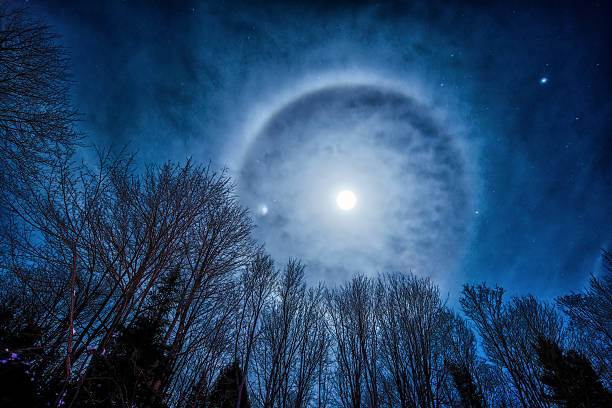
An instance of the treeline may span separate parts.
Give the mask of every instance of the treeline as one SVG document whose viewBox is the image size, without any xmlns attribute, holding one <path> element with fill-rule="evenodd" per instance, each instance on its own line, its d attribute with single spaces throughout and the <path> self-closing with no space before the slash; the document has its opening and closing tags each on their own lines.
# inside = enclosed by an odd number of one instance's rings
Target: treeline
<svg viewBox="0 0 612 408">
<path fill-rule="evenodd" d="M 304 265 L 295 259 L 279 268 L 251 236 L 253 222 L 236 198 L 232 182 L 225 172 L 188 163 L 153 166 L 138 172 L 127 153 L 99 152 L 96 164 L 79 163 L 74 153 L 84 141 L 74 129 L 75 112 L 69 105 L 69 67 L 63 50 L 45 26 L 28 18 L 24 11 L 0 8 L 0 220 L 2 224 L 0 240 L 0 406 L 5 407 L 348 407 L 612 407 L 612 256 L 603 251 L 605 270 L 584 292 L 566 296 L 549 305 L 530 296 L 503 299 L 503 290 L 482 285 L 466 285 L 461 296 L 461 314 L 450 309 L 433 281 L 404 273 L 391 273 L 370 277 L 358 275 L 338 288 L 306 285 Z"/>
</svg>

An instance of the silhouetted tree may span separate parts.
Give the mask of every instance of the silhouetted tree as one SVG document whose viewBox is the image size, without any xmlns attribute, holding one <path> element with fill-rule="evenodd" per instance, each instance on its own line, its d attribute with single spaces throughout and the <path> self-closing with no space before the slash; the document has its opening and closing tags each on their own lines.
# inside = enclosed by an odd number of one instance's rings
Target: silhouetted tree
<svg viewBox="0 0 612 408">
<path fill-rule="evenodd" d="M 453 380 L 461 399 L 461 404 L 462 408 L 484 408 L 485 406 L 484 399 L 482 393 L 471 374 L 469 370 L 466 366 L 454 363 L 449 363 L 447 367 L 452 376 Z"/>
<path fill-rule="evenodd" d="M 163 402 L 162 383 L 169 373 L 166 348 L 160 345 L 159 330 L 153 322 L 145 318 L 138 318 L 133 325 L 122 330 L 107 356 L 96 356 L 92 362 L 92 369 L 87 375 L 85 392 L 87 396 L 85 406 L 92 406 L 165 407 Z"/>
<path fill-rule="evenodd" d="M 219 361 L 226 361 L 229 357 L 223 353 L 230 353 L 232 332 L 235 327 L 236 315 L 242 296 L 247 294 L 240 292 L 240 275 L 257 256 L 258 250 L 250 236 L 253 225 L 247 211 L 240 204 L 235 196 L 233 183 L 224 171 L 216 173 L 208 167 L 192 169 L 185 173 L 185 184 L 177 186 L 178 200 L 183 188 L 188 187 L 185 196 L 188 214 L 185 237 L 180 237 L 176 250 L 182 277 L 180 292 L 173 316 L 163 341 L 170 346 L 173 357 L 173 379 L 170 390 L 171 394 L 186 394 L 193 385 L 192 378 L 204 375 L 210 380 L 218 370 Z"/>
<path fill-rule="evenodd" d="M 328 345 L 328 338 L 322 299 L 323 293 L 322 288 L 307 288 L 304 278 L 304 266 L 295 260 L 290 260 L 275 286 L 269 308 L 263 313 L 261 335 L 255 349 L 252 372 L 257 379 L 253 382 L 252 400 L 264 407 L 284 407 L 301 408 L 309 406 L 314 398 L 314 393 L 318 372 L 321 368 L 321 362 L 326 356 Z"/>
<path fill-rule="evenodd" d="M 3 296 L 0 300 L 0 351 L 0 406 L 9 408 L 26 406 L 35 407 L 42 405 L 44 400 L 41 395 L 41 379 L 37 367 L 41 358 L 41 350 L 37 348 L 42 336 L 40 329 L 32 319 L 24 305 L 20 303 L 16 296 Z"/>
<path fill-rule="evenodd" d="M 127 157 L 102 156 L 97 169 L 65 163 L 57 173 L 49 173 L 40 183 L 49 185 L 32 201 L 27 194 L 11 202 L 16 226 L 10 230 L 1 268 L 3 273 L 14 278 L 45 309 L 46 341 L 65 353 L 53 363 L 64 368 L 64 385 L 84 375 L 91 357 L 91 348 L 110 351 L 117 338 L 111 337 L 130 325 L 130 321 L 144 310 L 162 276 L 170 270 L 178 270 L 181 280 L 168 325 L 163 328 L 162 345 L 170 347 L 172 369 L 168 392 L 174 396 L 183 395 L 193 384 L 191 369 L 214 366 L 221 357 L 240 296 L 225 296 L 233 287 L 242 268 L 250 261 L 254 246 L 250 234 L 252 224 L 246 212 L 236 200 L 229 177 L 205 167 L 195 167 L 189 162 L 183 166 L 169 164 L 148 169 L 144 176 L 133 176 Z"/>
<path fill-rule="evenodd" d="M 226 367 L 219 375 L 210 393 L 206 398 L 207 402 L 204 406 L 208 408 L 250 408 L 250 404 L 246 388 L 239 392 L 240 387 L 243 382 L 243 374 L 238 362 L 234 362 Z"/>
<path fill-rule="evenodd" d="M 10 8 L 5 1 L 0 6 L 0 186 L 5 194 L 8 189 L 19 188 L 19 183 L 41 170 L 41 165 L 48 166 L 62 156 L 69 154 L 79 139 L 73 128 L 76 115 L 69 102 L 70 71 L 68 58 L 64 48 L 57 44 L 57 36 L 53 34 L 45 24 L 30 17 L 25 9 Z"/>
<path fill-rule="evenodd" d="M 410 274 L 393 273 L 382 276 L 378 282 L 376 296 L 379 303 L 377 309 L 377 324 L 379 328 L 378 354 L 384 369 L 387 397 L 389 404 L 403 408 L 418 407 L 438 407 L 445 403 L 450 403 L 449 390 L 452 386 L 450 375 L 445 367 L 445 359 L 450 349 L 456 349 L 456 359 L 463 353 L 462 340 L 452 330 L 457 321 L 441 299 L 438 288 L 431 280 L 420 278 Z"/>
<path fill-rule="evenodd" d="M 502 302 L 503 288 L 490 288 L 484 285 L 471 286 L 465 285 L 460 301 L 465 313 L 475 325 L 483 342 L 483 347 L 490 361 L 500 368 L 500 372 L 512 385 L 511 390 L 523 407 L 545 408 L 550 406 L 550 402 L 546 396 L 541 377 L 541 370 L 537 363 L 537 355 L 533 346 L 538 336 L 542 335 L 560 341 L 564 336 L 563 322 L 553 306 L 539 302 L 531 296 L 516 297 L 507 303 Z"/>
<path fill-rule="evenodd" d="M 577 331 L 580 337 L 579 342 L 580 350 L 587 353 L 601 374 L 607 386 L 612 388 L 612 253 L 602 249 L 602 256 L 603 264 L 602 273 L 599 277 L 592 275 L 589 282 L 589 287 L 582 293 L 574 293 L 558 298 L 557 302 L 562 309 L 570 318 L 572 325 Z"/>
<path fill-rule="evenodd" d="M 373 280 L 359 274 L 344 285 L 328 292 L 326 297 L 329 322 L 335 357 L 336 381 L 338 397 L 344 407 L 358 408 L 364 404 L 371 407 L 379 407 L 380 390 L 378 386 L 380 365 L 377 356 L 379 349 L 377 343 L 379 339 L 377 329 L 375 311 L 375 301 Z"/>
<path fill-rule="evenodd" d="M 444 339 L 443 351 L 445 362 L 445 369 L 450 375 L 449 384 L 441 388 L 444 393 L 449 388 L 457 392 L 448 392 L 449 396 L 445 403 L 451 406 L 474 407 L 497 406 L 495 398 L 504 392 L 492 379 L 494 373 L 484 359 L 478 355 L 476 347 L 476 337 L 464 319 L 457 315 L 450 313 L 450 318 L 446 322 L 448 335 Z"/>
<path fill-rule="evenodd" d="M 242 393 L 247 389 L 246 379 L 249 375 L 255 347 L 262 333 L 262 316 L 264 311 L 269 305 L 271 296 L 277 282 L 278 273 L 270 256 L 258 251 L 241 275 L 239 283 L 237 297 L 239 301 L 235 316 L 237 323 L 233 334 L 234 338 L 233 357 L 234 361 L 238 363 L 243 375 L 239 387 L 240 401 Z"/>
<path fill-rule="evenodd" d="M 549 396 L 550 400 L 562 407 L 571 408 L 602 408 L 612 406 L 612 394 L 604 388 L 598 376 L 585 356 L 573 350 L 564 352 L 557 343 L 540 335 L 535 346 L 538 357 L 538 361 L 543 370 L 542 375 L 542 382 L 548 386 L 551 392 Z"/>
<path fill-rule="evenodd" d="M 190 408 L 202 408 L 206 407 L 207 401 L 207 392 L 209 392 L 206 375 L 202 375 L 196 381 L 184 402 L 185 407 Z"/>
<path fill-rule="evenodd" d="M 84 396 L 81 400 L 85 406 L 118 406 L 150 408 L 166 408 L 164 390 L 171 371 L 171 360 L 168 347 L 163 344 L 163 335 L 168 322 L 168 316 L 172 308 L 179 281 L 178 271 L 174 270 L 166 276 L 156 291 L 152 293 L 146 308 L 136 316 L 132 323 L 121 330 L 108 352 L 104 350 L 95 353 L 85 378 Z"/>
<path fill-rule="evenodd" d="M 55 191 L 58 186 L 55 182 L 60 168 L 72 154 L 80 139 L 74 128 L 76 114 L 69 100 L 70 71 L 67 53 L 57 42 L 57 38 L 44 23 L 31 17 L 25 9 L 11 7 L 4 0 L 0 5 L 0 225 L 0 273 L 3 279 L 12 278 L 14 270 L 22 267 L 29 280 L 24 286 L 36 286 L 38 274 L 44 263 L 49 263 L 45 256 L 49 248 L 42 249 L 40 244 L 35 252 L 27 252 L 20 244 L 26 236 L 40 243 L 46 231 L 30 223 L 32 213 L 23 212 L 20 203 L 28 203 L 30 207 L 41 205 L 39 199 L 43 191 Z M 50 311 L 60 302 L 57 296 L 43 296 L 35 299 Z M 50 324 L 39 318 L 41 332 L 49 333 Z M 67 325 L 55 325 L 54 329 L 67 333 Z M 71 365 L 71 358 L 65 358 L 66 367 Z M 46 282 L 48 287 L 58 287 L 54 283 Z M 35 297 L 29 287 L 29 295 Z"/>
</svg>

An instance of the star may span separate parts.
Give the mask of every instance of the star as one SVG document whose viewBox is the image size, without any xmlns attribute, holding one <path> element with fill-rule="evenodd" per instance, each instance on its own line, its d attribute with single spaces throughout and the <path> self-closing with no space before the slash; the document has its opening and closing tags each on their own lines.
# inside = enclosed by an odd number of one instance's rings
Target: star
<svg viewBox="0 0 612 408">
<path fill-rule="evenodd" d="M 540 80 L 540 84 L 546 84 L 548 82 L 548 78 L 546 77 L 542 77 Z"/>
<path fill-rule="evenodd" d="M 267 205 L 263 204 L 259 206 L 258 207 L 258 213 L 262 216 L 266 216 L 269 211 L 269 209 Z"/>
</svg>

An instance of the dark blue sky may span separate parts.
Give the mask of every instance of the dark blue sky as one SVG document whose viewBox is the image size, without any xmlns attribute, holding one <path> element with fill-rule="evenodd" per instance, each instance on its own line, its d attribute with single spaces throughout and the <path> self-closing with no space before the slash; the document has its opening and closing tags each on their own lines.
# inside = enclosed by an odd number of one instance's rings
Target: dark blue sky
<svg viewBox="0 0 612 408">
<path fill-rule="evenodd" d="M 459 240 L 462 250 L 447 255 L 455 259 L 447 274 L 435 276 L 450 283 L 443 287 L 456 293 L 462 281 L 485 281 L 502 285 L 512 293 L 530 292 L 547 298 L 582 288 L 590 272 L 598 272 L 600 248 L 612 248 L 612 88 L 610 11 L 599 2 L 552 3 L 535 7 L 530 1 L 498 4 L 450 2 L 446 4 L 383 2 L 355 6 L 345 2 L 329 6 L 326 1 L 294 6 L 288 2 L 187 2 L 113 1 L 104 2 L 32 1 L 28 3 L 33 12 L 51 25 L 72 54 L 75 81 L 74 100 L 83 117 L 80 125 L 91 142 L 102 146 L 130 144 L 143 163 L 183 160 L 190 155 L 199 161 L 228 166 L 237 175 L 255 127 L 273 112 L 310 89 L 342 82 L 387 82 L 395 84 L 430 113 L 463 153 L 470 194 L 468 233 L 439 238 Z M 264 228 L 262 239 L 275 231 Z"/>
</svg>

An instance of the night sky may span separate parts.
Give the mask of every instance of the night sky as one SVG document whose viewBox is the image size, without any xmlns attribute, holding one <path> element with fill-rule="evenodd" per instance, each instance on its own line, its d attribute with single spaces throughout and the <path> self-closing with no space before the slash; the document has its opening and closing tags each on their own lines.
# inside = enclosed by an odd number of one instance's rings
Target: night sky
<svg viewBox="0 0 612 408">
<path fill-rule="evenodd" d="M 378 2 L 356 6 L 344 1 L 331 6 L 326 2 L 262 2 L 42 1 L 28 1 L 31 12 L 48 23 L 71 53 L 74 70 L 74 103 L 81 113 L 80 128 L 91 145 L 138 150 L 138 164 L 193 160 L 228 168 L 237 183 L 237 193 L 258 226 L 255 235 L 280 264 L 292 255 L 304 259 L 311 282 L 339 283 L 358 272 L 366 274 L 400 269 L 431 277 L 455 299 L 465 281 L 499 284 L 515 295 L 529 292 L 547 299 L 583 287 L 590 274 L 600 271 L 600 249 L 612 247 L 612 128 L 611 9 L 598 2 L 553 3 L 537 6 L 524 2 L 499 4 L 448 2 Z M 332 200 L 340 189 L 354 190 L 358 202 L 353 211 L 341 212 Z"/>
</svg>

